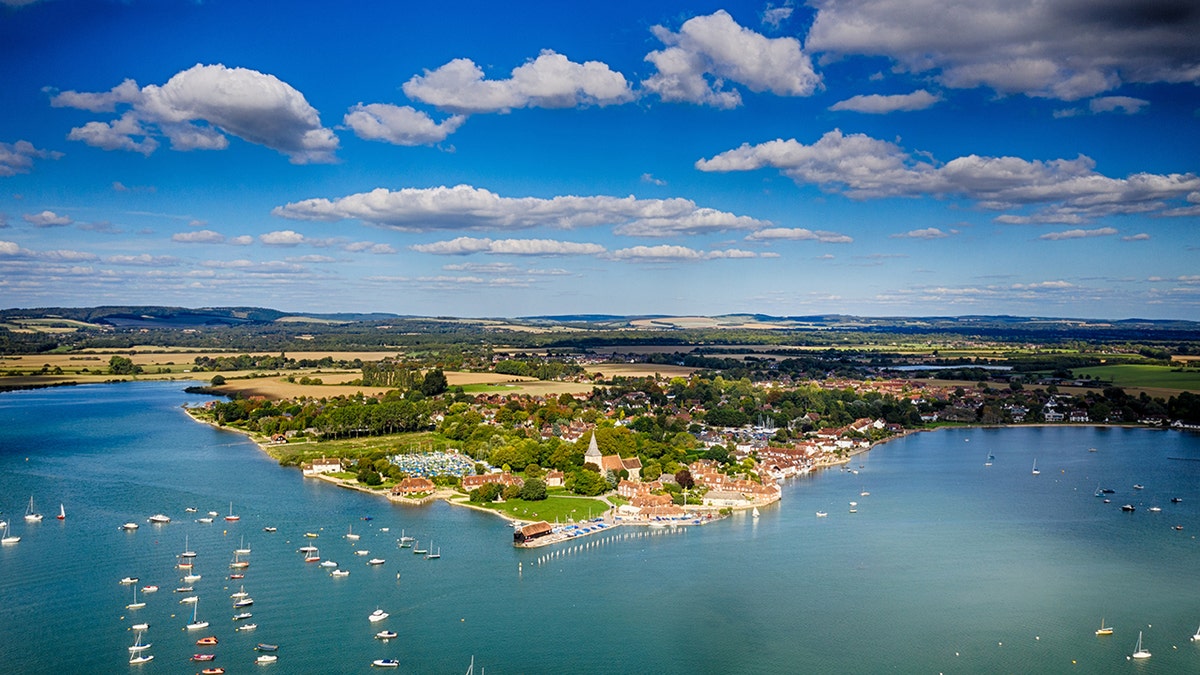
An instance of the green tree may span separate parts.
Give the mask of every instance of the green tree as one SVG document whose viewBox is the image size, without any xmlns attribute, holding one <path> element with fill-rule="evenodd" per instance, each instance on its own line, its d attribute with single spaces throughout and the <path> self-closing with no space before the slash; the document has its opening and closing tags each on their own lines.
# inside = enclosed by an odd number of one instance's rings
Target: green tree
<svg viewBox="0 0 1200 675">
<path fill-rule="evenodd" d="M 427 396 L 436 396 L 445 392 L 448 387 L 448 382 L 444 372 L 440 369 L 435 368 L 427 372 L 420 388 L 421 393 Z"/>
<path fill-rule="evenodd" d="M 220 386 L 225 384 L 226 380 L 223 376 L 218 374 L 212 377 L 210 382 L 212 386 Z"/>
<path fill-rule="evenodd" d="M 545 483 L 541 480 L 534 478 L 526 480 L 520 491 L 520 498 L 529 501 L 537 501 L 546 499 L 547 495 L 547 488 Z"/>
<path fill-rule="evenodd" d="M 119 375 L 130 375 L 142 372 L 142 368 L 134 364 L 131 359 L 117 355 L 113 355 L 110 360 L 108 369 L 110 374 Z"/>
</svg>

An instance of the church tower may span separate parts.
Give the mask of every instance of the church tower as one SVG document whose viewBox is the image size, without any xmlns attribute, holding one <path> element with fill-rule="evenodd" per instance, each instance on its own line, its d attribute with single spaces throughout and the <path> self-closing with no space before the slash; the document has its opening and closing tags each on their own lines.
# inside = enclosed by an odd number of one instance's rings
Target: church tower
<svg viewBox="0 0 1200 675">
<path fill-rule="evenodd" d="M 584 464 L 593 463 L 599 470 L 603 471 L 603 457 L 599 451 L 596 439 L 595 433 L 593 430 L 588 448 L 584 456 Z"/>
</svg>

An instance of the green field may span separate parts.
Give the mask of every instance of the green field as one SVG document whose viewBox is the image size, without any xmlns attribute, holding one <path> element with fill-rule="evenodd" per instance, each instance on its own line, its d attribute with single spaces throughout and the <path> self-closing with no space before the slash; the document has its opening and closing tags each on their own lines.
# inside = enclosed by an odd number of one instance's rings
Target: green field
<svg viewBox="0 0 1200 675">
<path fill-rule="evenodd" d="M 541 520 L 564 523 L 572 520 L 581 521 L 590 517 L 597 517 L 610 507 L 600 500 L 583 497 L 573 497 L 558 495 L 551 495 L 546 500 L 530 502 L 518 499 L 478 506 L 505 513 L 517 519 L 534 521 Z"/>
<path fill-rule="evenodd" d="M 1110 382 L 1121 388 L 1143 388 L 1200 392 L 1200 368 L 1183 369 L 1167 366 L 1125 364 L 1079 368 L 1072 371 L 1077 378 L 1087 375 L 1094 379 Z"/>
<path fill-rule="evenodd" d="M 470 394 L 491 393 L 511 393 L 519 389 L 516 385 L 502 384 L 497 385 L 489 384 L 469 384 L 467 385 L 461 385 L 464 393 Z"/>
</svg>

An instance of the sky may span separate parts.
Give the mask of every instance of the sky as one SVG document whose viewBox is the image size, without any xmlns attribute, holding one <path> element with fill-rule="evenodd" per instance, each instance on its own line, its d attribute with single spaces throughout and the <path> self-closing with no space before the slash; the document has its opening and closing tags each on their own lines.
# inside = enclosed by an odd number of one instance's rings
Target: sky
<svg viewBox="0 0 1200 675">
<path fill-rule="evenodd" d="M 0 308 L 121 305 L 258 306 L 293 312 L 365 312 L 474 317 L 586 314 L 939 316 L 985 314 L 1094 318 L 1200 319 L 1200 5 L 1192 0 L 824 0 L 769 2 L 346 2 L 207 0 L 0 0 Z"/>
</svg>

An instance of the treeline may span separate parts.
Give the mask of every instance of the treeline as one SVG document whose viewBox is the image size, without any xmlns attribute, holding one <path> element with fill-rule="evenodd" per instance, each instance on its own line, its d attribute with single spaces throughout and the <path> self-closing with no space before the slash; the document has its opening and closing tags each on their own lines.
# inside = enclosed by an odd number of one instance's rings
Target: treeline
<svg viewBox="0 0 1200 675">
<path fill-rule="evenodd" d="M 508 359 L 497 362 L 494 369 L 496 373 L 530 377 L 542 380 L 558 380 L 574 376 L 582 375 L 586 372 L 584 368 L 577 364 L 558 361 L 539 359 L 527 359 L 523 360 Z"/>
<path fill-rule="evenodd" d="M 235 356 L 195 356 L 193 370 L 202 371 L 284 370 L 322 368 L 356 369 L 364 367 L 361 359 L 346 360 L 342 359 L 336 360 L 329 356 L 318 359 L 299 359 L 289 358 L 283 352 L 279 356 L 242 354 Z"/>
</svg>

